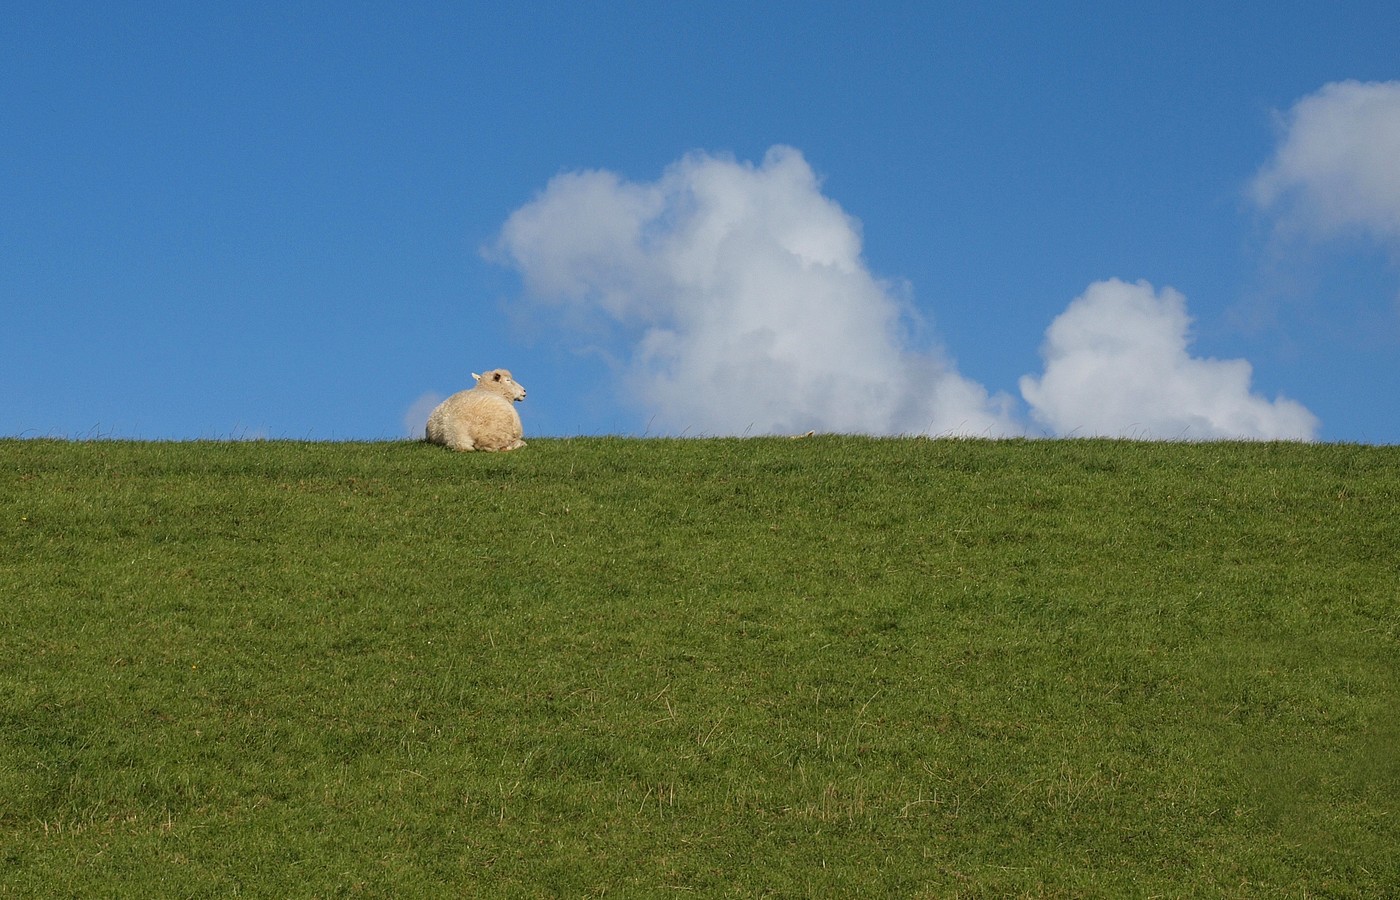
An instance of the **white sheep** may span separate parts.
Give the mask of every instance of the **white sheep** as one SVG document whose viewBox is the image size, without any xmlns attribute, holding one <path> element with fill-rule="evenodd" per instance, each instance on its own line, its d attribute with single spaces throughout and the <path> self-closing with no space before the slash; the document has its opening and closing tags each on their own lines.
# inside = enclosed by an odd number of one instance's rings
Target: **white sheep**
<svg viewBox="0 0 1400 900">
<path fill-rule="evenodd" d="M 525 447 L 521 420 L 513 405 L 526 397 L 526 390 L 513 379 L 509 370 L 495 369 L 480 375 L 473 373 L 475 387 L 455 393 L 436 407 L 430 415 L 426 427 L 426 441 L 444 445 L 456 451 L 506 451 Z"/>
</svg>

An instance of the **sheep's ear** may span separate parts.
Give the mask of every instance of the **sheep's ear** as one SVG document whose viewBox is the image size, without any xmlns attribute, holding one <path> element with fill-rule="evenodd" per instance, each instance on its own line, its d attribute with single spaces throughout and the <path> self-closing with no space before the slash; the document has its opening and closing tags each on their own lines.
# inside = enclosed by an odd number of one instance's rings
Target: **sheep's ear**
<svg viewBox="0 0 1400 900">
<path fill-rule="evenodd" d="M 500 372 L 492 373 L 494 381 L 498 382 L 502 380 L 502 376 Z"/>
<path fill-rule="evenodd" d="M 481 376 L 480 375 L 476 373 L 472 373 L 472 378 L 473 376 L 474 381 L 480 381 Z"/>
</svg>

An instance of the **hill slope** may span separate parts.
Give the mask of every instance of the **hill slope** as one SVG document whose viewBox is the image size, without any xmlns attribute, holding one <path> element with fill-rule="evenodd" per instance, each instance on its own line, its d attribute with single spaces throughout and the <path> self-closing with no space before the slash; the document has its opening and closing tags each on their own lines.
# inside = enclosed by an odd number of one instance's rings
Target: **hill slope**
<svg viewBox="0 0 1400 900">
<path fill-rule="evenodd" d="M 817 436 L 807 440 L 535 440 L 521 453 L 456 455 L 424 444 L 0 442 L 0 896 L 630 895 L 682 891 L 713 895 L 1097 895 L 1376 896 L 1399 889 L 1399 651 L 1400 449 L 1333 445 L 891 440 Z"/>
</svg>

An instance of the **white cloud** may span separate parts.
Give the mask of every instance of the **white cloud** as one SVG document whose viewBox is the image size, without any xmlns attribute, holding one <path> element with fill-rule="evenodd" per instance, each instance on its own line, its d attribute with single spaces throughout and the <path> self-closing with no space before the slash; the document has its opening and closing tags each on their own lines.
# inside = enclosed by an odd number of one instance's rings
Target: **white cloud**
<svg viewBox="0 0 1400 900">
<path fill-rule="evenodd" d="M 493 253 L 520 271 L 528 294 L 570 315 L 574 334 L 588 333 L 583 323 L 623 336 L 621 379 L 632 400 L 653 415 L 652 428 L 667 433 L 714 434 L 832 432 L 1003 435 L 1021 433 L 1006 395 L 994 396 L 962 375 L 936 348 L 914 348 L 908 339 L 914 316 L 894 286 L 871 275 L 862 259 L 860 224 L 827 196 L 799 150 L 774 146 L 758 166 L 696 152 L 671 165 L 655 183 L 634 183 L 602 170 L 556 176 L 536 199 L 509 216 Z"/>
<path fill-rule="evenodd" d="M 402 422 L 406 436 L 410 438 L 424 438 L 427 421 L 432 411 L 445 398 L 436 392 L 428 391 L 416 398 L 403 415 Z"/>
<path fill-rule="evenodd" d="M 1250 196 L 1263 209 L 1279 212 L 1288 227 L 1325 237 L 1357 227 L 1385 241 L 1400 241 L 1400 81 L 1366 83 L 1346 81 L 1331 83 L 1298 101 L 1284 118 L 1280 144 L 1274 156 L 1250 184 Z"/>
<path fill-rule="evenodd" d="M 1041 378 L 1023 377 L 1019 386 L 1035 420 L 1058 435 L 1092 435 L 1163 439 L 1315 439 L 1319 421 L 1303 406 L 1286 398 L 1267 400 L 1251 392 L 1252 367 L 1246 360 L 1199 359 L 1188 354 L 1190 320 L 1184 297 L 1168 287 L 1157 293 L 1148 282 L 1128 283 L 1115 279 L 1094 283 L 1050 324 L 1042 351 L 1045 367 Z"/>
<path fill-rule="evenodd" d="M 899 287 L 872 275 L 864 262 L 859 222 L 823 193 L 819 181 L 798 150 L 776 146 L 756 165 L 695 152 L 674 163 L 656 182 L 636 184 L 606 170 L 570 173 L 555 177 L 535 199 L 509 216 L 490 255 L 520 271 L 528 296 L 545 305 L 551 326 L 582 349 L 595 350 L 600 334 L 617 369 L 619 390 L 650 415 L 650 430 L 662 433 L 709 434 L 801 433 L 810 430 L 860 433 L 1006 436 L 1026 433 L 1012 399 L 965 378 L 937 347 L 914 347 L 910 335 L 917 322 Z M 1189 356 L 1186 302 L 1177 292 L 1114 280 L 1092 284 L 1046 331 L 1044 374 L 1020 379 L 1021 392 L 1035 420 L 1052 434 L 1177 439 L 1257 438 L 1313 439 L 1319 427 L 1314 415 L 1294 401 L 1251 394 L 1252 369 L 1247 361 L 1202 359 Z"/>
</svg>

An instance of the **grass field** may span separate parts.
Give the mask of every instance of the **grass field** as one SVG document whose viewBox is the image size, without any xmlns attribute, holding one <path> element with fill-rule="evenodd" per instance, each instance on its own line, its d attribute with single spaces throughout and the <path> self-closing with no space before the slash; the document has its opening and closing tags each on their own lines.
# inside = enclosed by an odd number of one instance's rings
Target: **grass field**
<svg viewBox="0 0 1400 900">
<path fill-rule="evenodd" d="M 421 443 L 166 443 L 0 440 L 0 897 L 884 896 L 907 897 L 1382 897 L 1400 892 L 1400 448 L 1288 444 L 814 438 L 727 440 L 536 439 L 520 453 L 456 455 Z"/>
</svg>

